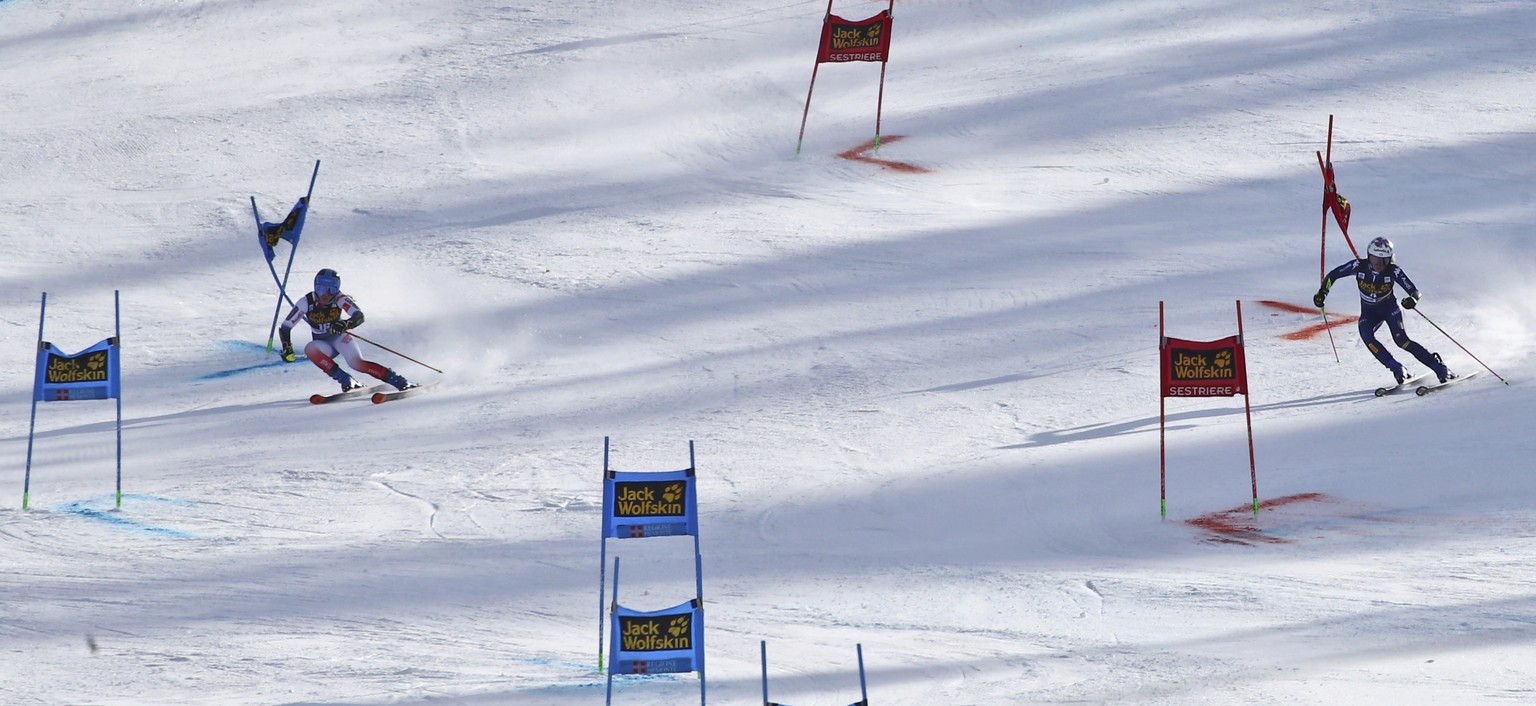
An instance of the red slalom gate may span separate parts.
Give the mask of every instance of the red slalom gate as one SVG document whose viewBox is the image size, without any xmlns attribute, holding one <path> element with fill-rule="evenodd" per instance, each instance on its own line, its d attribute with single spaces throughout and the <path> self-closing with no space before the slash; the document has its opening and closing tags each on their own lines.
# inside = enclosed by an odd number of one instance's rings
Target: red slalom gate
<svg viewBox="0 0 1536 706">
<path fill-rule="evenodd" d="M 1161 390 L 1160 399 L 1160 515 L 1166 519 L 1167 500 L 1166 485 L 1166 398 L 1171 397 L 1228 397 L 1242 394 L 1244 398 L 1247 426 L 1253 513 L 1257 516 L 1259 508 L 1250 403 L 1243 343 L 1241 301 L 1236 302 L 1238 334 L 1213 341 L 1198 341 L 1169 338 L 1164 332 L 1164 303 L 1160 301 L 1159 310 Z"/>
</svg>

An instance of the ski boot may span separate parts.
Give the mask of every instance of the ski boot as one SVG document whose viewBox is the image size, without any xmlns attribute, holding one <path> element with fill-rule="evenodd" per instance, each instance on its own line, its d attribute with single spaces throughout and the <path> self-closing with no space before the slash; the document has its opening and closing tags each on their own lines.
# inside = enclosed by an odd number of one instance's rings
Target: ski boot
<svg viewBox="0 0 1536 706">
<path fill-rule="evenodd" d="M 1458 377 L 1455 373 L 1449 370 L 1447 366 L 1443 363 L 1439 354 L 1436 352 L 1431 354 L 1437 365 L 1435 372 L 1440 383 L 1444 383 L 1449 381 Z"/>
<path fill-rule="evenodd" d="M 353 379 L 338 366 L 329 374 L 340 386 L 342 392 L 349 392 L 360 389 L 365 386 Z"/>
<path fill-rule="evenodd" d="M 1404 369 L 1400 366 L 1391 370 L 1397 385 L 1402 385 L 1408 377 L 1408 376 Z"/>
<path fill-rule="evenodd" d="M 392 385 L 398 390 L 403 391 L 410 388 L 416 387 L 416 385 L 408 381 L 402 376 L 391 369 L 386 369 L 386 376 L 383 378 L 386 383 Z"/>
</svg>

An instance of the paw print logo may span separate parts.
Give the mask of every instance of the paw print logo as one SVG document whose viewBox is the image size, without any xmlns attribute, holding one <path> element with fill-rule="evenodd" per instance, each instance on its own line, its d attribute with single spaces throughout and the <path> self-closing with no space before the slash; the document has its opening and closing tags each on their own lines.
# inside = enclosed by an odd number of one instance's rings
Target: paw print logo
<svg viewBox="0 0 1536 706">
<path fill-rule="evenodd" d="M 102 370 L 105 366 L 105 356 L 97 354 L 88 358 L 86 362 L 86 367 L 94 372 Z"/>
<path fill-rule="evenodd" d="M 683 495 L 683 483 L 676 483 L 667 487 L 663 492 L 662 496 L 664 501 L 668 503 L 674 503 L 679 501 Z"/>
<path fill-rule="evenodd" d="M 668 628 L 668 633 L 673 637 L 684 637 L 690 633 L 690 616 L 679 616 L 672 620 Z"/>
<path fill-rule="evenodd" d="M 1223 350 L 1216 355 L 1214 363 L 1215 366 L 1223 369 L 1232 367 L 1233 358 L 1231 350 Z"/>
</svg>

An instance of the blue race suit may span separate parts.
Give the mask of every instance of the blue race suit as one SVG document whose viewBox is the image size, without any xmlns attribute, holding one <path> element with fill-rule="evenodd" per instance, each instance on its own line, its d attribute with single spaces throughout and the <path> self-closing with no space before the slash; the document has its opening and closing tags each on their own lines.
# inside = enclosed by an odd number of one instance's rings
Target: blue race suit
<svg viewBox="0 0 1536 706">
<path fill-rule="evenodd" d="M 1443 379 L 1447 372 L 1445 366 L 1420 344 L 1411 340 L 1404 329 L 1402 312 L 1394 295 L 1394 285 L 1401 285 L 1411 298 L 1418 298 L 1418 289 L 1398 265 L 1389 263 L 1380 274 L 1371 269 L 1367 259 L 1350 260 L 1329 272 L 1324 278 L 1322 288 L 1327 291 L 1336 280 L 1351 276 L 1356 280 L 1361 300 L 1361 312 L 1358 328 L 1363 342 L 1371 353 L 1396 376 L 1401 377 L 1402 367 L 1376 338 L 1375 333 L 1384 322 L 1388 326 L 1395 344 L 1413 355 L 1416 359 Z"/>
</svg>

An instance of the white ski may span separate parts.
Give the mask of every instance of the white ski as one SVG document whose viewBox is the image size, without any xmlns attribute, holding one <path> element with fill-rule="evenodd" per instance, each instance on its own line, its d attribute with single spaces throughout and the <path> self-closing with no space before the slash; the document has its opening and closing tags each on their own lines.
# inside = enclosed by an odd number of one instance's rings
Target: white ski
<svg viewBox="0 0 1536 706">
<path fill-rule="evenodd" d="M 1417 396 L 1423 396 L 1432 391 L 1470 379 L 1476 376 L 1478 371 L 1473 371 L 1468 373 L 1444 382 L 1437 382 L 1430 384 L 1420 386 L 1415 390 Z"/>
<path fill-rule="evenodd" d="M 1432 377 L 1433 373 L 1429 372 L 1425 372 L 1407 378 L 1401 383 L 1394 386 L 1377 388 L 1375 391 L 1375 396 L 1380 397 L 1390 394 L 1408 389 L 1416 385 L 1421 381 Z"/>
</svg>

